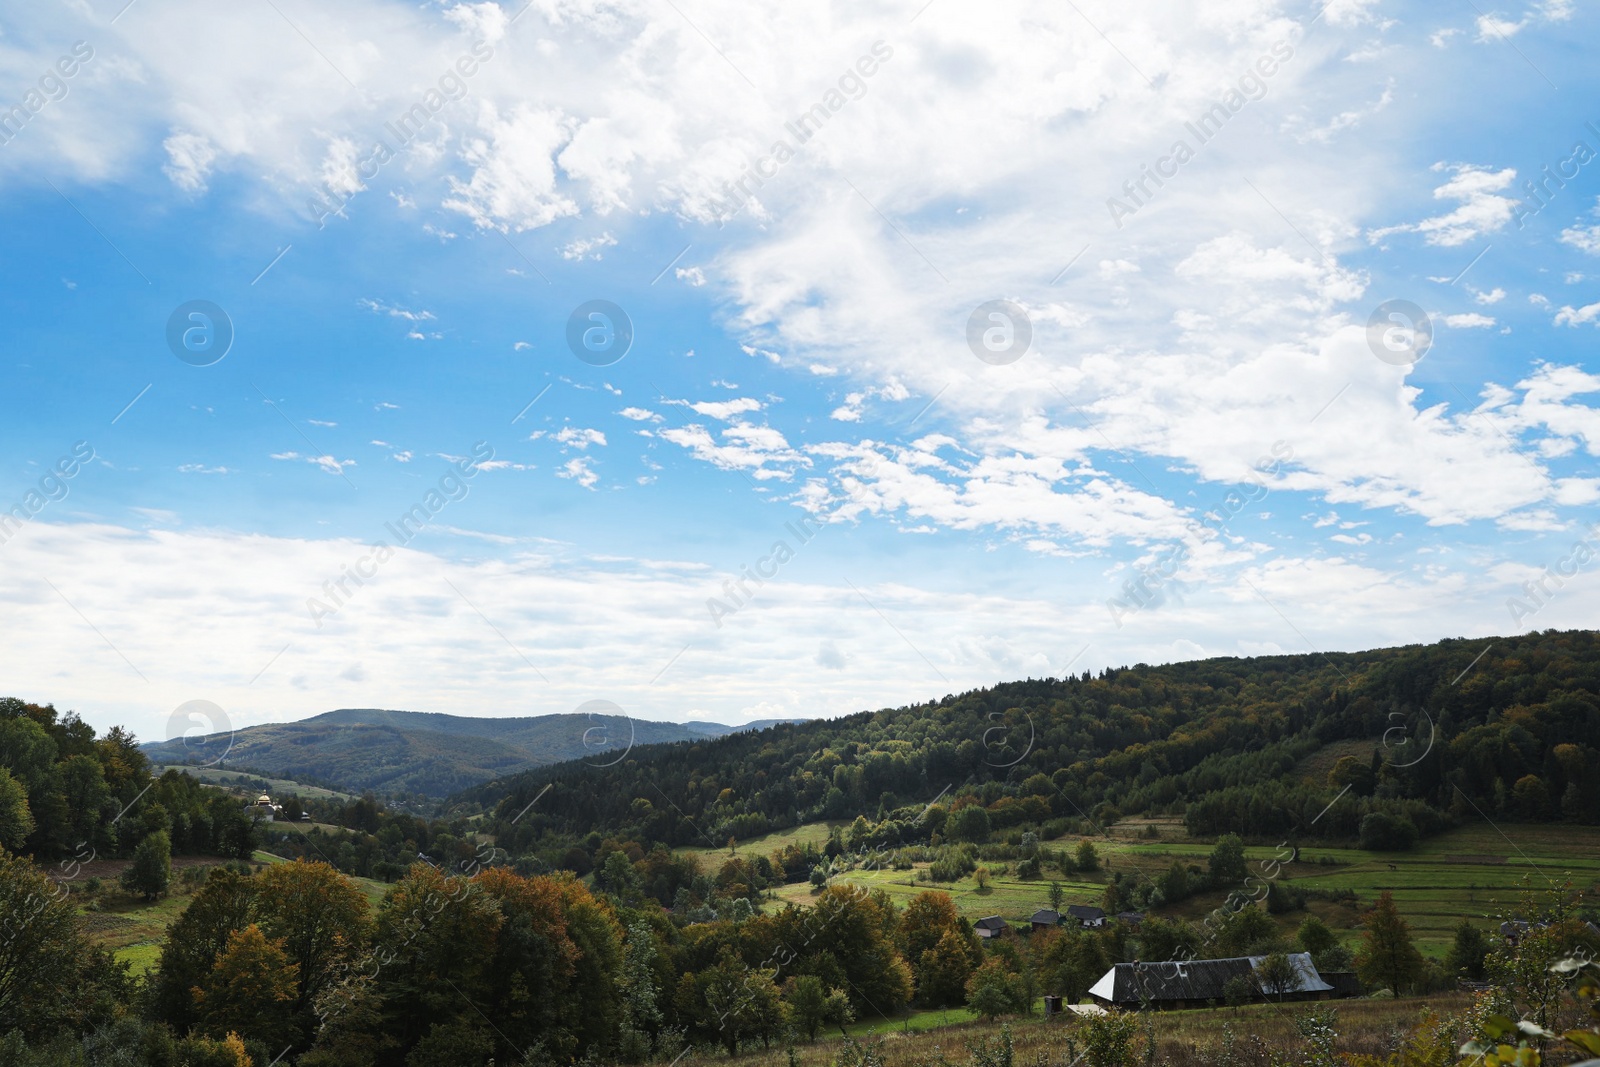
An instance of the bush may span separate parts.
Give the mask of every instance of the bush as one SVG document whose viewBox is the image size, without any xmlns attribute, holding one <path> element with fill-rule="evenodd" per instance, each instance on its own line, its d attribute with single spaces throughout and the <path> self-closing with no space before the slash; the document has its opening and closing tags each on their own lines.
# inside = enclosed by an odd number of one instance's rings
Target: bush
<svg viewBox="0 0 1600 1067">
<path fill-rule="evenodd" d="M 1410 850 L 1419 838 L 1418 830 L 1408 817 L 1392 815 L 1374 810 L 1362 818 L 1359 829 L 1359 847 L 1365 850 L 1385 852 Z"/>
</svg>

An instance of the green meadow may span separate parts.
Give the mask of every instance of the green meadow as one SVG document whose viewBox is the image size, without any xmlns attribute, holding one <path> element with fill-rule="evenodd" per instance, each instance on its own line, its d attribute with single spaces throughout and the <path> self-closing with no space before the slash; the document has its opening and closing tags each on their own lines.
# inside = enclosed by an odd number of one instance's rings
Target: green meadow
<svg viewBox="0 0 1600 1067">
<path fill-rule="evenodd" d="M 1289 933 L 1309 914 L 1317 914 L 1353 946 L 1360 938 L 1362 915 L 1384 890 L 1391 891 L 1420 948 L 1430 956 L 1442 956 L 1461 917 L 1488 925 L 1500 911 L 1515 908 L 1524 879 L 1537 889 L 1568 881 L 1590 894 L 1600 892 L 1600 828 L 1562 824 L 1466 825 L 1426 840 L 1407 853 L 1385 853 L 1317 845 L 1302 848 L 1298 862 L 1283 865 L 1279 877 L 1291 886 L 1334 894 L 1355 893 L 1353 902 L 1312 895 L 1306 909 L 1274 917 Z M 1146 820 L 1116 826 L 1109 837 L 1094 839 L 1103 864 L 1098 872 L 1064 874 L 1050 868 L 1040 880 L 1026 881 L 1015 876 L 1016 862 L 989 862 L 990 885 L 980 889 L 972 875 L 950 884 L 918 880 L 925 863 L 908 870 L 866 869 L 844 872 L 837 880 L 882 890 L 902 905 L 926 889 L 948 891 L 966 919 L 998 914 L 1024 929 L 1032 912 L 1049 906 L 1049 884 L 1052 878 L 1062 884 L 1064 904 L 1100 905 L 1106 883 L 1115 872 L 1138 870 L 1155 877 L 1176 861 L 1205 867 L 1212 844 L 1186 838 L 1180 822 L 1156 821 L 1158 839 L 1140 837 Z M 825 843 L 829 826 L 818 822 L 737 845 L 740 854 L 766 854 L 790 842 Z M 1224 893 L 1214 890 L 1153 912 L 1158 915 L 1198 920 L 1223 903 Z M 805 905 L 815 896 L 808 884 L 794 884 L 777 890 L 779 900 Z M 1246 847 L 1253 867 L 1282 853 L 1270 845 Z M 712 867 L 728 849 L 687 849 Z M 1047 843 L 1050 848 L 1072 850 L 1080 839 L 1072 836 Z"/>
</svg>

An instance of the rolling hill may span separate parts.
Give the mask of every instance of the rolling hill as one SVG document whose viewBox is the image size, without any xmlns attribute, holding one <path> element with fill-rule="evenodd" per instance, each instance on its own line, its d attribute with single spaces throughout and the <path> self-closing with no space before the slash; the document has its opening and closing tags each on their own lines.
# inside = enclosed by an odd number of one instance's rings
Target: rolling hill
<svg viewBox="0 0 1600 1067">
<path fill-rule="evenodd" d="M 321 784 L 350 792 L 417 793 L 440 797 L 500 777 L 543 765 L 582 759 L 600 767 L 618 760 L 633 746 L 701 740 L 767 727 L 784 720 L 758 720 L 736 728 L 712 722 L 667 723 L 610 715 L 573 713 L 511 718 L 474 717 L 380 709 L 339 709 L 296 722 L 256 725 L 225 734 L 148 743 L 140 747 L 158 765 L 213 762 L 216 752 L 227 752 L 219 765 Z"/>
<path fill-rule="evenodd" d="M 1178 818 L 1200 840 L 1235 831 L 1250 840 L 1356 842 L 1377 851 L 1402 851 L 1455 825 L 1482 820 L 1600 822 L 1600 789 L 1591 770 L 1600 762 L 1600 633 L 1550 632 L 1359 651 L 1211 659 L 1005 683 L 921 703 L 643 751 L 608 768 L 570 764 L 535 768 L 465 791 L 451 802 L 458 811 L 492 813 L 485 830 L 513 854 L 535 850 L 556 866 L 592 835 L 675 847 L 719 845 L 821 821 L 847 823 L 865 845 L 985 841 L 991 832 L 1020 838 L 1026 829 L 1097 834 L 1127 816 Z"/>
</svg>

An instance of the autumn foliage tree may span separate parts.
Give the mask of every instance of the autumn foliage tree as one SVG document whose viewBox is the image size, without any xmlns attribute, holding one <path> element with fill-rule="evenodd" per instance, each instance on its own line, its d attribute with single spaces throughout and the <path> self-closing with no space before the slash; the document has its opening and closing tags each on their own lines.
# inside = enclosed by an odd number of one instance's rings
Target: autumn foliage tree
<svg viewBox="0 0 1600 1067">
<path fill-rule="evenodd" d="M 294 1032 L 293 1006 L 300 969 L 286 954 L 281 940 L 269 940 L 255 923 L 232 933 L 202 985 L 194 990 L 201 1027 L 212 1036 L 221 1038 L 235 1032 L 248 1039 L 254 1038 L 276 1049 L 289 1043 Z"/>
<path fill-rule="evenodd" d="M 950 895 L 940 891 L 925 891 L 913 899 L 900 916 L 898 941 L 901 954 L 913 967 L 916 995 L 919 1002 L 928 1007 L 954 1006 L 964 1001 L 967 980 L 981 959 L 981 947 L 968 925 L 962 920 Z"/>
<path fill-rule="evenodd" d="M 324 862 L 298 861 L 270 866 L 255 877 L 254 912 L 265 935 L 279 941 L 298 971 L 294 1010 L 306 1013 L 315 997 L 339 971 L 360 955 L 370 933 L 367 898 L 354 883 Z"/>
<path fill-rule="evenodd" d="M 233 869 L 219 867 L 211 869 L 206 881 L 191 898 L 187 907 L 169 929 L 156 969 L 151 978 L 151 996 L 155 1017 L 172 1025 L 182 1035 L 199 1019 L 193 992 L 212 971 L 216 958 L 225 949 L 232 933 L 250 923 L 256 886 L 254 879 Z"/>
<path fill-rule="evenodd" d="M 1424 972 L 1424 960 L 1412 941 L 1408 925 L 1398 912 L 1391 892 L 1384 891 L 1376 905 L 1364 920 L 1365 933 L 1355 962 L 1362 980 L 1369 985 L 1389 988 L 1398 996 L 1418 983 Z"/>
</svg>

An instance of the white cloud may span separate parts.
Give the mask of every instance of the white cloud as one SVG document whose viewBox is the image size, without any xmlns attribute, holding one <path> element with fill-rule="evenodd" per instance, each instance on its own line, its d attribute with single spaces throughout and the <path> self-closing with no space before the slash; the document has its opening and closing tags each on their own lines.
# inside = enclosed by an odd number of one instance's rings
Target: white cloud
<svg viewBox="0 0 1600 1067">
<path fill-rule="evenodd" d="M 607 440 L 603 432 L 596 429 L 592 429 L 567 426 L 554 435 L 554 439 L 565 446 L 582 450 L 587 450 L 590 445 L 606 446 Z"/>
<path fill-rule="evenodd" d="M 1600 301 L 1575 309 L 1571 306 L 1564 306 L 1559 310 L 1554 319 L 1554 325 L 1560 325 L 1574 326 L 1594 322 L 1600 319 Z"/>
<path fill-rule="evenodd" d="M 368 298 L 363 298 L 358 301 L 358 306 L 374 313 L 402 319 L 409 322 L 435 321 L 435 315 L 428 310 L 415 311 L 398 306 L 388 304 Z"/>
<path fill-rule="evenodd" d="M 661 437 L 688 450 L 694 457 L 722 469 L 741 471 L 757 481 L 790 481 L 798 467 L 811 466 L 811 460 L 790 446 L 784 435 L 775 429 L 744 423 L 735 423 L 714 436 L 702 426 L 696 425 L 659 431 Z"/>
<path fill-rule="evenodd" d="M 589 456 L 571 458 L 556 473 L 557 477 L 576 481 L 581 487 L 592 490 L 599 480 L 598 476 L 592 469 L 592 461 Z"/>
<path fill-rule="evenodd" d="M 444 202 L 445 207 L 463 214 L 481 229 L 497 229 L 503 232 L 533 229 L 579 213 L 578 202 L 559 190 L 554 157 L 571 136 L 568 123 L 557 109 L 519 103 L 503 111 L 492 102 L 481 102 L 479 125 L 486 133 L 469 141 L 462 154 L 472 173 L 468 180 L 450 177 L 451 194 Z"/>
<path fill-rule="evenodd" d="M 1468 164 L 1458 164 L 1447 167 L 1455 174 L 1445 184 L 1434 189 L 1434 199 L 1459 201 L 1460 206 L 1449 213 L 1424 219 L 1417 223 L 1393 226 L 1372 231 L 1370 237 L 1374 242 L 1393 233 L 1414 232 L 1423 234 L 1427 243 L 1445 247 L 1457 247 L 1483 234 L 1500 231 L 1511 219 L 1518 200 L 1498 194 L 1511 186 L 1517 172 L 1510 167 L 1497 171 Z"/>
<path fill-rule="evenodd" d="M 281 461 L 301 461 L 317 466 L 328 473 L 335 475 L 343 475 L 345 467 L 356 466 L 356 461 L 352 459 L 339 460 L 330 455 L 306 456 L 294 451 L 270 454 L 271 459 Z"/>
<path fill-rule="evenodd" d="M 581 238 L 570 242 L 561 249 L 562 258 L 569 260 L 602 260 L 604 248 L 615 247 L 618 241 L 608 232 L 592 238 Z"/>
<path fill-rule="evenodd" d="M 710 401 L 694 402 L 686 405 L 697 413 L 726 422 L 741 414 L 762 410 L 762 403 L 752 398 L 742 397 L 723 401 Z"/>
<path fill-rule="evenodd" d="M 1395 100 L 1395 79 L 1391 77 L 1379 97 L 1369 105 L 1340 112 L 1324 123 L 1303 133 L 1295 134 L 1300 143 L 1327 143 L 1337 134 L 1358 126 L 1367 119 L 1386 110 Z"/>
<path fill-rule="evenodd" d="M 1496 323 L 1495 318 L 1474 312 L 1439 316 L 1439 321 L 1452 328 L 1465 329 L 1493 327 Z"/>
<path fill-rule="evenodd" d="M 204 193 L 207 188 L 207 181 L 217 157 L 216 149 L 205 137 L 190 133 L 175 133 L 162 143 L 169 160 L 162 168 L 173 183 L 186 192 L 193 194 Z"/>
<path fill-rule="evenodd" d="M 1585 226 L 1581 225 L 1576 225 L 1562 231 L 1560 238 L 1562 242 L 1576 248 L 1585 253 L 1600 255 L 1600 225 Z"/>
<path fill-rule="evenodd" d="M 1475 24 L 1478 34 L 1477 43 L 1489 43 L 1507 41 L 1529 24 L 1528 18 L 1513 22 L 1491 13 L 1480 15 L 1476 20 Z"/>
</svg>

